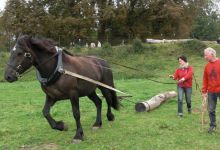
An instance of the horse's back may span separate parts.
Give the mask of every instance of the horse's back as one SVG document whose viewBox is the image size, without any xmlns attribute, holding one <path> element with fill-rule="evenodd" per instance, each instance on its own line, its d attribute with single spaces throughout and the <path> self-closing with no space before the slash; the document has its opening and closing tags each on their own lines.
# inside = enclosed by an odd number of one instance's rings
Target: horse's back
<svg viewBox="0 0 220 150">
<path fill-rule="evenodd" d="M 108 62 L 103 59 L 98 58 L 94 56 L 71 56 L 69 59 L 68 63 L 68 68 L 69 70 L 84 76 L 86 76 L 95 80 L 99 80 L 100 81 L 102 77 L 105 73 L 110 71 L 111 73 L 111 70 L 109 66 Z"/>
<path fill-rule="evenodd" d="M 110 77 L 112 81 L 113 80 L 111 70 L 109 70 L 109 66 L 107 62 L 105 60 L 101 59 L 91 56 L 72 56 L 68 55 L 63 59 L 64 61 L 64 69 L 65 69 L 71 72 L 76 73 L 82 76 L 92 79 L 96 81 L 103 82 L 105 78 L 109 78 Z M 86 96 L 93 92 L 98 87 L 97 85 L 86 80 L 83 80 L 73 76 L 67 75 L 63 74 L 55 85 L 59 88 L 61 88 L 65 89 L 64 92 L 67 92 L 73 89 L 77 91 L 80 97 L 81 96 Z"/>
</svg>

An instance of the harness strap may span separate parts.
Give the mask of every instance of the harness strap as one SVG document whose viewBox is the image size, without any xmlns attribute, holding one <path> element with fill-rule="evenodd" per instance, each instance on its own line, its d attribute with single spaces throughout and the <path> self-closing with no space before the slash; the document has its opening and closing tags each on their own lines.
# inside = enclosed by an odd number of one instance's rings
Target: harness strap
<svg viewBox="0 0 220 150">
<path fill-rule="evenodd" d="M 121 93 L 122 94 L 129 95 L 125 93 L 110 86 L 100 82 L 87 77 L 76 73 L 72 72 L 69 71 L 64 69 L 63 71 L 64 73 L 65 74 L 75 77 L 85 80 L 98 85 L 114 91 L 117 92 Z"/>
<path fill-rule="evenodd" d="M 60 77 L 63 72 L 63 68 L 62 53 L 62 49 L 57 47 L 55 47 L 57 51 L 56 55 L 58 55 L 57 67 L 56 67 L 55 71 L 51 74 L 49 78 L 43 78 L 38 70 L 36 70 L 37 78 L 41 84 L 45 86 L 53 83 Z"/>
</svg>

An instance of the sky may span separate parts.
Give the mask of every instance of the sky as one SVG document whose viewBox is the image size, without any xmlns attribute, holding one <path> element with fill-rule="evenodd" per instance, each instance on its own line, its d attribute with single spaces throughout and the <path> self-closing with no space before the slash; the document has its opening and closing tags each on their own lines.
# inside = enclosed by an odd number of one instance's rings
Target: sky
<svg viewBox="0 0 220 150">
<path fill-rule="evenodd" d="M 0 0 L 0 11 L 2 11 L 4 9 L 5 5 L 5 4 L 7 0 Z"/>
</svg>

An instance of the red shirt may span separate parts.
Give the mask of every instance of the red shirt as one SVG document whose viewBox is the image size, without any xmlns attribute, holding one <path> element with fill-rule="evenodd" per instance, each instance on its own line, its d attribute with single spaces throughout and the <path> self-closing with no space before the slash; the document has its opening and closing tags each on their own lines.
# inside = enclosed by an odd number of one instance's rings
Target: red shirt
<svg viewBox="0 0 220 150">
<path fill-rule="evenodd" d="M 211 92 L 216 93 L 220 92 L 220 59 L 216 60 L 217 61 L 207 63 L 204 70 L 203 79 L 202 93 Z"/>
<path fill-rule="evenodd" d="M 183 87 L 188 87 L 186 88 L 192 87 L 192 82 L 193 76 L 192 78 L 193 74 L 193 68 L 191 66 L 187 66 L 189 67 L 181 68 L 176 69 L 174 76 L 174 79 L 179 81 L 179 80 L 183 78 L 186 79 L 182 82 L 178 82 L 178 86 Z"/>
</svg>

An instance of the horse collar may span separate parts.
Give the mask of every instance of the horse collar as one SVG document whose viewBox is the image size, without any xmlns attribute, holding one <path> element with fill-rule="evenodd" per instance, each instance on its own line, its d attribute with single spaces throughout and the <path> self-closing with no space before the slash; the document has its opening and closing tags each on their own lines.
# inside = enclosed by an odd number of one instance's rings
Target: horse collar
<svg viewBox="0 0 220 150">
<path fill-rule="evenodd" d="M 55 46 L 57 53 L 58 57 L 57 66 L 55 70 L 49 77 L 50 78 L 43 78 L 38 70 L 36 71 L 37 77 L 37 78 L 39 81 L 43 86 L 47 86 L 52 84 L 57 81 L 63 72 L 64 71 L 63 67 L 62 54 L 62 49 L 56 46 Z"/>
</svg>

